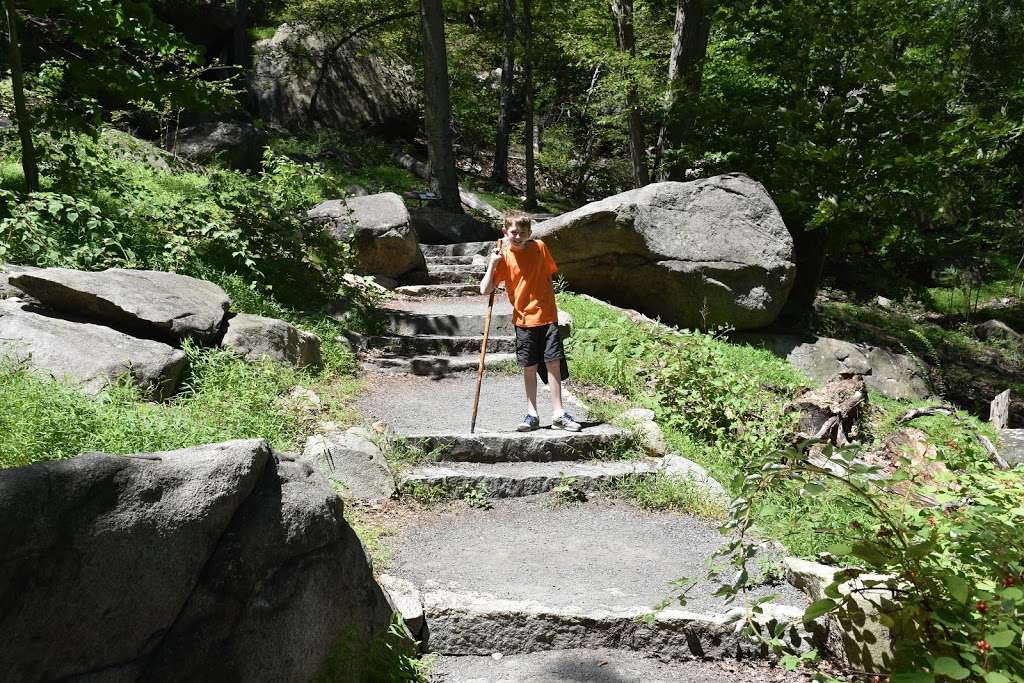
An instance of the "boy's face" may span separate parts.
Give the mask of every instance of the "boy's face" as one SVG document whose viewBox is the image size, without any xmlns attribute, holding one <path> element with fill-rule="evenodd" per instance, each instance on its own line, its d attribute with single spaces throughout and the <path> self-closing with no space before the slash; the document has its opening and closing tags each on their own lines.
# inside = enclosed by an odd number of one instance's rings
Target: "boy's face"
<svg viewBox="0 0 1024 683">
<path fill-rule="evenodd" d="M 518 250 L 523 249 L 526 243 L 530 238 L 532 231 L 531 226 L 514 223 L 504 229 L 505 235 L 509 242 L 510 248 Z"/>
</svg>

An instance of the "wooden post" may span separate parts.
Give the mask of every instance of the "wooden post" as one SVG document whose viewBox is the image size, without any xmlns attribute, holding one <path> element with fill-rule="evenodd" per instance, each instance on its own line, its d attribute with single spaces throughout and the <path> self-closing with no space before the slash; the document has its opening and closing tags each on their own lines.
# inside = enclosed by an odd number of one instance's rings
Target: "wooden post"
<svg viewBox="0 0 1024 683">
<path fill-rule="evenodd" d="M 990 421 L 996 429 L 1005 429 L 1008 427 L 1009 415 L 1010 389 L 1008 389 L 994 397 L 990 405 Z"/>
</svg>

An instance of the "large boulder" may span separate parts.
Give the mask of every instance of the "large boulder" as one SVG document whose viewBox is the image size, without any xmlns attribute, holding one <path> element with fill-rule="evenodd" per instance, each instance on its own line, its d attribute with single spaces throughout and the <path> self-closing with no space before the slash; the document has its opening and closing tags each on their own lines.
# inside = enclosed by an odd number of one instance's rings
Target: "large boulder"
<svg viewBox="0 0 1024 683">
<path fill-rule="evenodd" d="M 431 244 L 448 244 L 495 240 L 501 236 L 501 232 L 495 227 L 482 222 L 464 213 L 453 213 L 437 207 L 422 207 L 409 210 L 412 225 L 420 242 Z"/>
<path fill-rule="evenodd" d="M 794 335 L 741 333 L 732 335 L 732 340 L 767 349 L 777 356 L 784 359 L 819 384 L 827 382 L 837 374 L 848 373 L 863 375 L 867 386 L 885 396 L 898 399 L 914 399 L 925 398 L 931 395 L 925 375 L 921 367 L 912 357 L 868 344 L 859 344 L 827 337 L 806 338 Z"/>
<path fill-rule="evenodd" d="M 251 361 L 266 358 L 295 367 L 307 367 L 318 370 L 323 364 L 320 339 L 317 335 L 302 331 L 282 320 L 249 314 L 239 314 L 229 320 L 227 331 L 222 341 L 222 346 Z"/>
<path fill-rule="evenodd" d="M 174 138 L 174 152 L 189 160 L 201 163 L 219 161 L 229 168 L 246 171 L 254 171 L 259 169 L 262 163 L 263 149 L 267 142 L 266 134 L 251 124 L 221 121 L 199 124 L 178 130 Z"/>
<path fill-rule="evenodd" d="M 371 128 L 390 135 L 415 133 L 421 105 L 416 94 L 419 90 L 412 68 L 393 57 L 383 55 L 360 39 L 353 39 L 338 47 L 332 38 L 303 25 L 283 24 L 272 38 L 258 42 L 254 47 L 254 72 L 253 87 L 261 118 L 283 128 L 306 129 L 313 127 L 347 130 Z"/>
<path fill-rule="evenodd" d="M 342 503 L 310 465 L 274 457 L 264 441 L 236 441 L 175 451 L 124 457 L 95 454 L 0 472 L 0 602 L 5 645 L 0 651 L 0 668 L 10 680 L 49 680 L 84 677 L 112 682 L 146 680 L 314 680 L 337 645 L 346 647 L 342 661 L 364 661 L 369 640 L 385 630 L 394 610 L 376 582 L 358 539 L 342 517 Z"/>
<path fill-rule="evenodd" d="M 224 291 L 213 283 L 178 274 L 158 271 L 111 269 L 99 272 L 89 272 L 58 268 L 47 268 L 10 277 L 11 284 L 37 299 L 49 308 L 105 324 L 127 332 L 176 344 L 188 336 L 201 343 L 211 343 L 220 335 L 230 300 Z"/>
<path fill-rule="evenodd" d="M 87 394 L 97 394 L 110 384 L 126 376 L 135 384 L 161 398 L 171 394 L 176 388 L 186 361 L 184 352 L 160 342 L 136 338 L 103 326 L 58 318 L 31 311 L 12 301 L 0 301 L 0 359 L 13 362 L 72 385 Z"/>
<path fill-rule="evenodd" d="M 776 207 L 762 185 L 742 174 L 729 174 L 687 183 L 660 182 L 616 195 L 537 224 L 534 235 L 546 242 L 562 273 L 572 288 L 662 319 L 666 322 L 686 327 L 729 325 L 736 329 L 757 328 L 771 323 L 784 305 L 795 275 L 792 239 Z"/>
<path fill-rule="evenodd" d="M 316 222 L 325 223 L 335 240 L 350 241 L 361 269 L 370 274 L 396 278 L 410 271 L 425 268 L 424 259 L 419 247 L 416 234 L 411 226 L 409 212 L 401 198 L 396 193 L 387 193 L 324 201 L 308 211 L 308 218 Z"/>
</svg>

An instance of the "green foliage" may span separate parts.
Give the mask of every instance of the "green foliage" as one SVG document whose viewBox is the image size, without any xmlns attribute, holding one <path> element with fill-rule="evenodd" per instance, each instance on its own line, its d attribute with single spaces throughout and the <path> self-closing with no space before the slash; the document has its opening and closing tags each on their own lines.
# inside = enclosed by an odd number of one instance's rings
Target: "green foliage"
<svg viewBox="0 0 1024 683">
<path fill-rule="evenodd" d="M 347 683 L 353 681 L 372 683 L 383 681 L 398 683 L 426 683 L 433 657 L 418 658 L 416 654 L 416 643 L 410 641 L 400 614 L 395 612 L 386 632 L 378 634 L 367 644 L 353 631 L 343 634 L 329 654 L 316 680 L 320 683 Z"/>
<path fill-rule="evenodd" d="M 482 509 L 489 509 L 493 507 L 492 503 L 489 496 L 489 487 L 485 482 L 481 482 L 473 486 L 468 487 L 462 492 L 461 499 L 471 507 Z"/>
<path fill-rule="evenodd" d="M 156 18 L 150 3 L 122 0 L 15 0 L 14 5 L 21 18 L 21 55 L 34 120 L 38 130 L 49 132 L 72 130 L 95 131 L 104 119 L 105 110 L 116 107 L 142 109 L 173 102 L 175 106 L 193 108 L 227 105 L 234 95 L 227 84 L 203 78 L 199 52 L 170 27 Z M 9 67 L 6 49 L 0 56 L 0 73 Z"/>
<path fill-rule="evenodd" d="M 214 170 L 201 173 L 162 171 L 120 153 L 117 145 L 105 139 L 98 142 L 83 136 L 48 139 L 44 179 L 49 191 L 27 195 L 0 188 L 0 258 L 24 265 L 59 266 L 90 270 L 114 266 L 175 271 L 202 276 L 215 271 L 241 274 L 253 287 L 274 288 L 279 301 L 301 307 L 327 301 L 347 286 L 343 278 L 351 263 L 348 247 L 331 238 L 323 226 L 302 220 L 306 210 L 334 189 L 318 171 L 267 151 L 263 170 L 255 177 L 228 170 Z"/>
<path fill-rule="evenodd" d="M 795 371 L 766 351 L 733 345 L 714 335 L 639 325 L 606 307 L 578 297 L 561 294 L 558 302 L 574 319 L 574 335 L 567 341 L 573 374 L 579 381 L 602 385 L 655 409 L 661 426 L 699 444 L 719 462 L 735 468 L 746 459 L 777 449 L 792 431 L 793 416 L 782 413 L 782 403 L 804 382 Z"/>
<path fill-rule="evenodd" d="M 737 570 L 735 581 L 720 588 L 720 594 L 734 598 L 748 586 L 746 566 L 752 545 L 745 537 L 754 521 L 753 502 L 768 491 L 789 490 L 813 501 L 830 491 L 836 504 L 853 515 L 830 551 L 849 564 L 824 591 L 826 597 L 807 607 L 805 621 L 840 610 L 858 614 L 857 600 L 867 600 L 878 607 L 881 624 L 890 630 L 894 652 L 893 674 L 917 674 L 920 680 L 1024 680 L 1024 591 L 1024 547 L 1018 530 L 1024 519 L 1024 485 L 1016 474 L 993 471 L 986 462 L 960 472 L 955 478 L 927 483 L 914 479 L 908 458 L 887 481 L 876 479 L 878 469 L 857 462 L 857 448 L 835 451 L 826 446 L 827 469 L 806 460 L 804 452 L 793 448 L 753 463 L 736 478 L 741 482 L 724 529 L 737 534 L 720 552 Z M 937 498 L 939 507 L 920 507 L 910 495 L 893 495 L 890 490 L 895 484 Z M 769 638 L 775 649 L 786 649 L 781 640 Z M 817 521 L 816 506 L 810 506 L 807 513 Z M 899 610 L 884 606 L 894 599 Z"/>
<path fill-rule="evenodd" d="M 576 478 L 567 476 L 563 473 L 560 473 L 559 482 L 551 489 L 552 499 L 552 504 L 557 507 L 561 507 L 575 505 L 587 500 L 586 492 L 579 486 Z"/>
<path fill-rule="evenodd" d="M 1019 150 L 1024 94 L 1020 84 L 1024 13 L 997 2 L 945 3 L 937 0 L 893 1 L 878 2 L 723 3 L 714 17 L 715 32 L 709 47 L 693 136 L 683 153 L 700 175 L 741 169 L 764 183 L 790 225 L 830 231 L 830 252 L 878 267 L 898 263 L 901 274 L 926 277 L 930 268 L 943 266 L 966 255 L 1019 247 L 1019 209 L 1012 187 L 1020 187 L 1022 169 Z"/>
<path fill-rule="evenodd" d="M 277 450 L 295 449 L 307 426 L 302 415 L 289 409 L 287 392 L 305 375 L 268 362 L 251 364 L 220 350 L 200 350 L 187 346 L 191 372 L 183 391 L 167 403 L 150 403 L 134 388 L 124 383 L 111 388 L 99 400 L 87 398 L 74 390 L 15 367 L 0 367 L 0 388 L 5 398 L 0 411 L 0 468 L 16 467 L 39 461 L 65 459 L 89 451 L 124 453 L 169 450 L 198 444 L 245 438 L 264 438 Z"/>
</svg>

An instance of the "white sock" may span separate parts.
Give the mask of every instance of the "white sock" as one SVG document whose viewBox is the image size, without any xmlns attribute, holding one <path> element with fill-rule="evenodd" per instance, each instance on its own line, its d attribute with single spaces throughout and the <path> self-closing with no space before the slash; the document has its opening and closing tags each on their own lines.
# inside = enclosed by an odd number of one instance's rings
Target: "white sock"
<svg viewBox="0 0 1024 683">
<path fill-rule="evenodd" d="M 564 416 L 565 412 L 563 408 L 562 410 L 553 411 L 552 415 L 552 419 L 558 419 Z"/>
<path fill-rule="evenodd" d="M 527 414 L 532 417 L 539 417 L 537 410 L 534 408 L 528 408 L 528 412 Z"/>
</svg>

